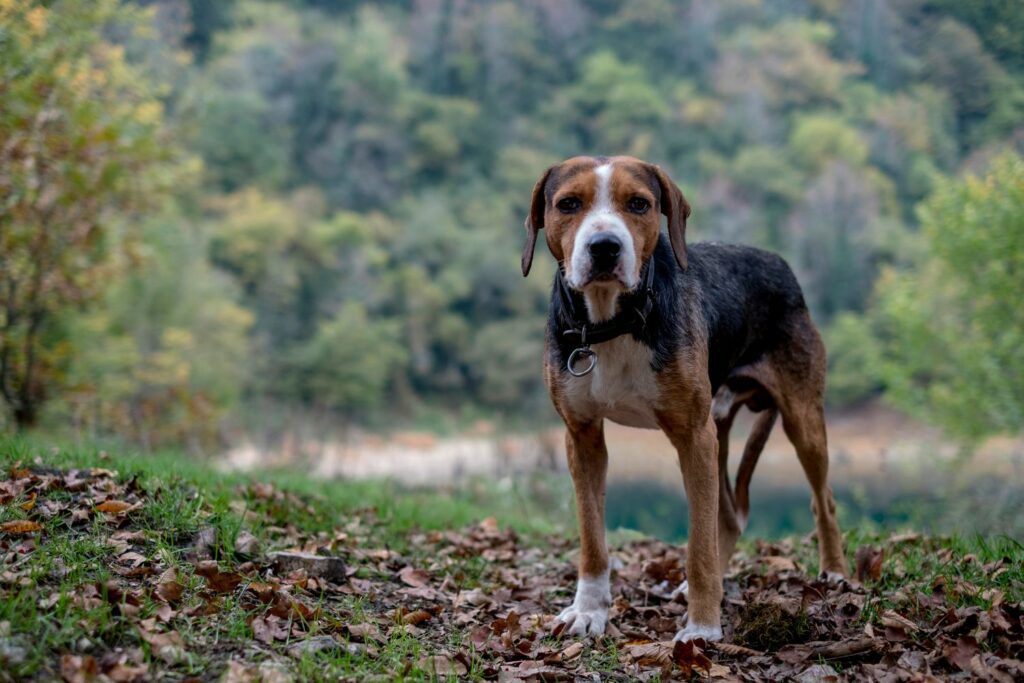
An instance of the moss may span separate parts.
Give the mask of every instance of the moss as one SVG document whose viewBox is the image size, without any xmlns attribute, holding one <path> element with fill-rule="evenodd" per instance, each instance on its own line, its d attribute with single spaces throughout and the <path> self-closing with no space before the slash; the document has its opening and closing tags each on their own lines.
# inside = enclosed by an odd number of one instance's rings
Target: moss
<svg viewBox="0 0 1024 683">
<path fill-rule="evenodd" d="M 740 615 L 740 622 L 735 633 L 734 642 L 744 646 L 768 652 L 773 652 L 788 644 L 806 642 L 809 636 L 809 626 L 806 614 L 802 609 L 796 612 L 789 611 L 781 604 L 774 602 L 757 602 L 746 605 Z"/>
</svg>

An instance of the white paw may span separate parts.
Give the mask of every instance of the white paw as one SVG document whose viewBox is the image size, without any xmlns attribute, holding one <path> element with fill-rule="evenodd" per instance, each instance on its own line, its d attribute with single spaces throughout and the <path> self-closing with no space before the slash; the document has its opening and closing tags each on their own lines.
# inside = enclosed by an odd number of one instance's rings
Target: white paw
<svg viewBox="0 0 1024 683">
<path fill-rule="evenodd" d="M 702 639 L 708 642 L 720 641 L 723 637 L 723 633 L 721 627 L 717 625 L 700 625 L 688 623 L 686 627 L 679 631 L 674 638 L 675 641 L 688 642 L 693 640 Z"/>
<path fill-rule="evenodd" d="M 568 633 L 572 635 L 585 636 L 598 636 L 604 633 L 611 600 L 609 572 L 607 571 L 602 575 L 593 578 L 585 577 L 580 577 L 577 586 L 576 596 L 571 606 L 562 611 L 557 618 L 561 622 L 566 624 Z"/>
<path fill-rule="evenodd" d="M 557 619 L 568 626 L 566 630 L 570 635 L 586 637 L 593 636 L 599 636 L 604 633 L 608 612 L 607 608 L 583 609 L 574 604 L 560 613 Z"/>
<path fill-rule="evenodd" d="M 826 571 L 822 571 L 819 576 L 829 584 L 835 586 L 839 586 L 849 582 L 848 581 L 847 577 L 838 572 Z"/>
</svg>

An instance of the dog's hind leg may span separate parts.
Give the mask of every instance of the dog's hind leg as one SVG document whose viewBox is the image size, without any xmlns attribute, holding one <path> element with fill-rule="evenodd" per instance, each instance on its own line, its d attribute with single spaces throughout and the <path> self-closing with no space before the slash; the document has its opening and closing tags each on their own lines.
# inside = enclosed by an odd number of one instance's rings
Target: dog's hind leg
<svg viewBox="0 0 1024 683">
<path fill-rule="evenodd" d="M 769 437 L 778 415 L 778 410 L 774 405 L 756 414 L 755 422 L 746 443 L 737 473 L 735 489 L 735 509 L 741 531 L 745 529 L 749 516 L 749 487 L 755 467 Z"/>
<path fill-rule="evenodd" d="M 737 516 L 736 503 L 728 471 L 729 441 L 729 433 L 737 413 L 743 404 L 743 397 L 738 397 L 727 387 L 723 385 L 715 395 L 712 405 L 712 413 L 717 430 L 718 450 L 719 482 L 718 521 L 718 546 L 720 571 L 725 574 L 737 541 L 742 531 L 743 525 Z"/>
<path fill-rule="evenodd" d="M 836 518 L 836 510 L 832 491 L 827 481 L 828 467 L 827 443 L 822 406 L 813 402 L 795 401 L 783 408 L 783 427 L 794 446 L 811 488 L 812 496 L 812 508 L 815 518 L 819 549 L 820 569 L 827 573 L 847 576 L 847 570 L 841 535 Z"/>
<path fill-rule="evenodd" d="M 847 576 L 847 570 L 842 538 L 836 518 L 833 494 L 828 482 L 829 461 L 823 408 L 826 368 L 824 344 L 805 311 L 802 317 L 794 321 L 791 344 L 778 352 L 772 360 L 778 383 L 779 394 L 774 397 L 782 415 L 784 430 L 795 448 L 800 462 L 810 485 L 819 547 L 820 570 L 829 574 Z"/>
</svg>

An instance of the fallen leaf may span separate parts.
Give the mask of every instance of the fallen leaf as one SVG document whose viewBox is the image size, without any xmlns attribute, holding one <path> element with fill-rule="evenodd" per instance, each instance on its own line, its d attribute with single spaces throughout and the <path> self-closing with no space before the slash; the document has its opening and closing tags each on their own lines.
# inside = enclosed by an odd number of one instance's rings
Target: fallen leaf
<svg viewBox="0 0 1024 683">
<path fill-rule="evenodd" d="M 0 532 L 16 535 L 28 534 L 43 529 L 39 523 L 29 520 L 11 520 L 0 525 Z"/>
<path fill-rule="evenodd" d="M 918 630 L 918 626 L 912 621 L 890 609 L 885 611 L 880 616 L 880 620 L 883 625 L 890 628 L 901 628 L 909 632 L 913 632 Z"/>
<path fill-rule="evenodd" d="M 786 557 L 772 555 L 762 558 L 763 562 L 769 566 L 773 571 L 798 571 L 798 566 L 796 562 L 790 558 Z"/>
<path fill-rule="evenodd" d="M 207 586 L 211 591 L 222 593 L 229 593 L 234 591 L 243 580 L 243 578 L 240 574 L 232 572 L 222 572 L 219 568 L 217 561 L 210 560 L 198 563 L 195 567 L 195 573 L 201 576 L 206 580 Z"/>
<path fill-rule="evenodd" d="M 342 645 L 334 637 L 327 635 L 317 636 L 298 641 L 288 647 L 288 655 L 299 660 L 305 655 L 334 650 L 341 649 Z"/>
<path fill-rule="evenodd" d="M 252 666 L 247 666 L 243 663 L 235 660 L 230 660 L 224 673 L 221 678 L 221 683 L 256 683 L 259 679 L 259 673 L 256 667 Z"/>
<path fill-rule="evenodd" d="M 956 640 L 945 643 L 942 648 L 943 655 L 952 664 L 963 671 L 971 671 L 971 660 L 979 653 L 980 649 L 977 640 L 970 636 L 965 636 Z"/>
<path fill-rule="evenodd" d="M 90 655 L 81 656 L 66 654 L 61 657 L 60 663 L 61 673 L 64 680 L 68 683 L 89 683 L 94 680 L 99 674 L 99 668 L 95 658 Z"/>
<path fill-rule="evenodd" d="M 108 500 L 96 506 L 97 511 L 109 514 L 116 514 L 125 512 L 133 508 L 133 505 L 123 501 L 115 500 Z"/>
<path fill-rule="evenodd" d="M 798 675 L 794 676 L 792 680 L 798 683 L 838 683 L 839 679 L 838 672 L 831 666 L 824 664 L 814 664 L 802 672 Z"/>
<path fill-rule="evenodd" d="M 712 665 L 711 661 L 701 650 L 694 641 L 683 642 L 679 641 L 675 641 L 672 650 L 672 661 L 688 676 L 692 676 L 695 670 L 700 672 L 709 673 Z"/>
<path fill-rule="evenodd" d="M 379 628 L 375 625 L 371 623 L 363 623 L 361 624 L 349 624 L 345 627 L 351 637 L 364 641 L 368 639 L 380 640 L 381 636 Z"/>
<path fill-rule="evenodd" d="M 557 662 L 569 662 L 579 657 L 582 653 L 584 649 L 584 643 L 577 641 L 557 653 Z"/>
<path fill-rule="evenodd" d="M 177 573 L 176 569 L 172 567 L 164 571 L 158 579 L 156 593 L 159 598 L 165 602 L 170 603 L 178 601 L 182 596 L 185 587 L 178 579 Z"/>
<path fill-rule="evenodd" d="M 425 621 L 430 620 L 433 616 L 431 613 L 425 610 L 416 610 L 403 616 L 402 619 L 403 623 L 407 624 L 416 625 Z"/>
<path fill-rule="evenodd" d="M 254 635 L 257 640 L 266 644 L 272 644 L 276 640 L 287 640 L 289 633 L 289 629 L 286 622 L 274 615 L 269 615 L 266 617 L 254 617 L 251 623 Z"/>
<path fill-rule="evenodd" d="M 867 545 L 861 547 L 857 550 L 855 562 L 856 570 L 855 577 L 858 581 L 865 582 L 870 581 L 875 582 L 879 581 L 881 577 L 884 557 L 884 550 L 873 546 Z"/>
<path fill-rule="evenodd" d="M 408 585 L 414 587 L 421 587 L 427 585 L 430 579 L 430 575 L 425 571 L 421 569 L 416 569 L 411 566 L 407 566 L 402 568 L 399 573 L 399 578 Z"/>
<path fill-rule="evenodd" d="M 108 668 L 105 667 L 104 676 L 115 683 L 133 683 L 148 678 L 149 667 L 145 664 L 135 665 L 134 666 L 123 662 L 119 662 Z"/>
</svg>

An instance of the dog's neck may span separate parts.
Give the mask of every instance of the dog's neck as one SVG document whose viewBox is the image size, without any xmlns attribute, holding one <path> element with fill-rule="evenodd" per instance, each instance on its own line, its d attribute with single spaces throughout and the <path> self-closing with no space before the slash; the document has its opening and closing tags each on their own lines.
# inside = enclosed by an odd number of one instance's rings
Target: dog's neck
<svg viewBox="0 0 1024 683">
<path fill-rule="evenodd" d="M 583 326 L 587 327 L 587 343 L 598 343 L 600 338 L 611 338 L 605 333 L 595 338 L 594 333 L 614 329 L 617 334 L 629 334 L 655 351 L 655 366 L 661 367 L 669 362 L 679 342 L 682 283 L 668 238 L 662 235 L 651 259 L 657 265 L 653 273 L 645 266 L 641 273 L 642 281 L 650 276 L 652 293 L 640 301 L 640 287 L 630 292 L 623 292 L 614 297 L 608 297 L 608 307 L 602 311 L 612 316 L 601 322 L 594 322 L 589 303 L 581 292 L 569 288 L 559 267 L 556 271 L 552 291 L 549 321 L 549 333 L 556 366 L 563 367 L 572 351 L 584 344 L 581 333 Z M 646 302 L 651 303 L 645 322 L 632 317 L 621 327 L 615 323 L 627 310 L 635 310 L 638 305 L 647 308 Z"/>
<path fill-rule="evenodd" d="M 578 338 L 580 347 L 600 343 L 625 334 L 642 334 L 647 325 L 647 319 L 654 307 L 653 287 L 656 267 L 652 259 L 644 266 L 640 285 L 633 291 L 622 293 L 616 288 L 608 286 L 589 287 L 586 293 L 575 291 L 568 287 L 561 270 L 556 274 L 555 292 L 558 308 L 556 328 L 563 337 Z"/>
<path fill-rule="evenodd" d="M 597 285 L 588 288 L 583 295 L 588 318 L 591 323 L 600 323 L 611 319 L 619 312 L 619 300 L 622 293 L 620 289 L 616 287 Z"/>
</svg>

